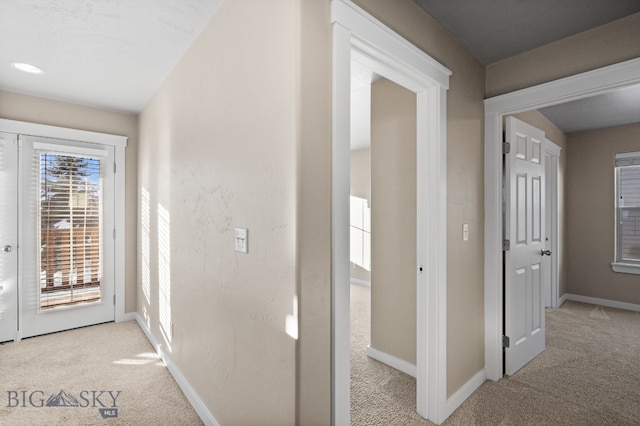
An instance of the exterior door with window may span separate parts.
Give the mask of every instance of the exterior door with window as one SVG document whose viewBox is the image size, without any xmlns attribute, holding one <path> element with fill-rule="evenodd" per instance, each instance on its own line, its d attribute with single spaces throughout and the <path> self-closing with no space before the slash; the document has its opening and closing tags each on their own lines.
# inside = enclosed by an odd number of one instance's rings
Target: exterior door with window
<svg viewBox="0 0 640 426">
<path fill-rule="evenodd" d="M 114 270 L 113 259 L 114 237 L 114 147 L 108 146 L 19 135 L 20 163 L 20 201 L 19 205 L 20 253 L 19 271 L 20 305 L 20 336 L 26 337 L 114 320 Z"/>
<path fill-rule="evenodd" d="M 545 172 L 543 162 L 545 133 L 540 130 L 512 117 L 507 117 L 506 124 L 507 141 L 510 145 L 510 152 L 505 157 L 505 233 L 511 247 L 505 251 L 505 333 L 509 341 L 505 349 L 505 374 L 511 375 L 545 350 L 545 323 L 543 289 L 543 275 L 542 258 L 545 253 Z"/>
<path fill-rule="evenodd" d="M 17 191 L 17 160 L 18 156 L 17 135 L 0 132 L 0 342 L 14 340 L 16 336 L 18 323 L 18 300 L 17 273 L 18 259 L 17 206 L 18 202 Z"/>
</svg>

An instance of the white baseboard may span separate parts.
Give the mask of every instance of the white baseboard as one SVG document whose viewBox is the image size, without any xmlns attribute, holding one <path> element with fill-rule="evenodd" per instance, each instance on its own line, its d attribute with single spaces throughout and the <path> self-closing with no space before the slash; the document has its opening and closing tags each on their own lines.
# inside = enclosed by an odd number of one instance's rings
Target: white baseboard
<svg viewBox="0 0 640 426">
<path fill-rule="evenodd" d="M 200 417 L 204 424 L 210 426 L 220 426 L 217 421 L 191 386 L 167 353 L 163 349 L 141 316 L 135 312 L 135 319 L 147 338 L 161 358 L 191 404 Z"/>
<path fill-rule="evenodd" d="M 131 312 L 129 313 L 125 313 L 124 316 L 121 321 L 124 322 L 125 321 L 129 321 L 136 320 L 136 312 Z M 116 321 L 119 322 L 121 322 L 120 321 Z"/>
<path fill-rule="evenodd" d="M 356 284 L 361 285 L 367 287 L 371 287 L 371 282 L 355 278 L 350 278 L 350 282 Z"/>
<path fill-rule="evenodd" d="M 376 349 L 370 346 L 367 346 L 367 355 L 372 358 L 389 366 L 407 374 L 415 378 L 417 373 L 416 370 L 416 365 L 410 363 L 406 361 L 382 351 Z"/>
<path fill-rule="evenodd" d="M 443 422 L 447 418 L 483 384 L 486 380 L 486 370 L 483 369 L 477 373 L 457 391 L 445 402 Z"/>
<path fill-rule="evenodd" d="M 558 308 L 559 308 L 564 304 L 567 299 L 567 295 L 566 293 L 558 299 Z"/>
<path fill-rule="evenodd" d="M 585 303 L 602 306 L 619 309 L 627 310 L 631 311 L 640 312 L 640 305 L 636 304 L 605 299 L 595 298 L 586 296 L 571 294 L 565 294 L 563 297 L 567 300 Z"/>
</svg>

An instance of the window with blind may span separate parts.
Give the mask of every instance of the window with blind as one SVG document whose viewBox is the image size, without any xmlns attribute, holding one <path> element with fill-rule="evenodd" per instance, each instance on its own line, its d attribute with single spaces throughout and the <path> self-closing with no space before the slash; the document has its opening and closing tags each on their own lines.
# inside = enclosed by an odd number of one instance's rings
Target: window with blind
<svg viewBox="0 0 640 426">
<path fill-rule="evenodd" d="M 39 178 L 40 196 L 38 207 L 40 254 L 40 309 L 45 309 L 101 301 L 100 285 L 102 274 L 102 193 L 101 182 L 102 166 L 100 158 L 39 151 L 38 155 L 39 159 Z"/>
<path fill-rule="evenodd" d="M 615 162 L 616 184 L 616 252 L 615 261 L 619 263 L 640 265 L 640 152 L 617 154 Z"/>
</svg>

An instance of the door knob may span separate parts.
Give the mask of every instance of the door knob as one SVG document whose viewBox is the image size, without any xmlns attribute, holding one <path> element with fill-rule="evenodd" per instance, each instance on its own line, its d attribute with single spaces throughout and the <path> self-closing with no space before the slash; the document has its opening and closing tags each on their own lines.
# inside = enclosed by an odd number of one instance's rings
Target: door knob
<svg viewBox="0 0 640 426">
<path fill-rule="evenodd" d="M 7 252 L 11 252 L 12 250 L 12 246 L 8 245 L 7 245 L 2 248 L 2 251 Z"/>
<path fill-rule="evenodd" d="M 549 250 L 541 250 L 540 253 L 543 257 L 545 255 L 549 256 L 553 253 Z"/>
</svg>

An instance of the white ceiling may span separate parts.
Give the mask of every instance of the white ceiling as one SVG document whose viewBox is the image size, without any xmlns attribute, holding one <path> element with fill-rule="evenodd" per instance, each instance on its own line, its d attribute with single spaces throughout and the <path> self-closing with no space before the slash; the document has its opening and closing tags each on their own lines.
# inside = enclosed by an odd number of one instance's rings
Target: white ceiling
<svg viewBox="0 0 640 426">
<path fill-rule="evenodd" d="M 193 40 L 211 18 L 222 0 L 0 0 L 0 89 L 120 111 L 137 113 L 141 110 Z M 415 0 L 485 63 L 511 55 L 640 10 L 640 0 L 473 0 Z M 611 111 L 613 116 L 621 118 L 619 101 L 597 100 L 598 111 L 581 101 L 576 112 L 560 113 L 560 106 L 542 110 L 562 129 L 570 132 L 581 128 L 580 121 L 587 125 L 603 120 L 604 112 Z M 29 75 L 12 68 L 11 62 L 26 62 L 41 67 L 47 72 L 43 75 Z M 632 106 L 628 103 L 625 115 L 640 117 L 640 105 Z"/>
<path fill-rule="evenodd" d="M 174 66 L 192 41 L 210 19 L 221 0 L 0 0 L 0 89 L 125 112 L 139 112 Z M 44 75 L 28 75 L 9 66 L 13 62 L 26 62 L 44 69 Z"/>
</svg>

